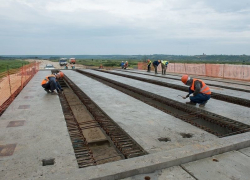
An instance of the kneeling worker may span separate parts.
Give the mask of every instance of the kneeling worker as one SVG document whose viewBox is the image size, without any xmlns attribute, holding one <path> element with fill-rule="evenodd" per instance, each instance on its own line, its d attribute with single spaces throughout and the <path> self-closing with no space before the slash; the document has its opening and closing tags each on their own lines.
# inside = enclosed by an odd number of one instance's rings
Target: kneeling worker
<svg viewBox="0 0 250 180">
<path fill-rule="evenodd" d="M 190 86 L 189 89 L 189 93 L 186 97 L 186 98 L 190 96 L 190 102 L 186 102 L 186 104 L 195 105 L 196 105 L 197 102 L 199 105 L 199 107 L 204 107 L 207 102 L 210 98 L 211 92 L 209 87 L 201 80 L 193 78 L 191 78 L 187 75 L 183 75 L 181 79 L 181 80 L 185 85 Z M 191 96 L 189 95 L 193 93 L 193 96 Z"/>
<path fill-rule="evenodd" d="M 63 91 L 63 90 L 60 85 L 58 81 L 57 80 L 61 78 L 63 78 L 64 74 L 63 72 L 60 72 L 54 75 L 55 74 L 52 74 L 50 75 L 45 77 L 42 82 L 41 84 L 44 89 L 47 93 L 51 93 L 49 92 L 56 94 L 55 90 L 54 92 L 55 89 L 58 93 L 62 91 Z"/>
</svg>

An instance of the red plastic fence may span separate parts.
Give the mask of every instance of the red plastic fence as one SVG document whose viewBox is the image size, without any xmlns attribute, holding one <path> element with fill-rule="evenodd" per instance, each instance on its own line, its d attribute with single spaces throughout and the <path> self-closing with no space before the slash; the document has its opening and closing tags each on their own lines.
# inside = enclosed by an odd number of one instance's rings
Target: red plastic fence
<svg viewBox="0 0 250 180">
<path fill-rule="evenodd" d="M 176 63 L 171 63 L 168 65 L 167 72 L 179 73 L 182 74 L 198 75 L 214 77 L 231 79 L 242 80 L 250 81 L 250 65 L 239 65 L 219 64 L 196 64 Z M 138 69 L 143 70 L 147 69 L 147 63 L 144 63 L 140 62 L 139 64 L 138 62 Z M 161 66 L 159 65 L 157 69 L 159 70 L 157 71 L 161 71 Z"/>
<path fill-rule="evenodd" d="M 34 62 L 36 63 L 31 63 L 22 67 L 18 69 L 12 69 L 5 71 L 7 72 L 0 73 L 0 116 L 10 104 L 21 91 L 23 88 L 37 72 L 39 69 L 39 63 Z"/>
</svg>

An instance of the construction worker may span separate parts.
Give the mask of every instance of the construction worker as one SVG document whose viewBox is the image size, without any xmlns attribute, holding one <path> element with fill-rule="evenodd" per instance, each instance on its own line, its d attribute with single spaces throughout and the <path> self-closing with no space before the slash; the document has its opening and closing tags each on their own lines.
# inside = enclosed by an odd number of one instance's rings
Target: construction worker
<svg viewBox="0 0 250 180">
<path fill-rule="evenodd" d="M 152 63 L 149 58 L 147 61 L 148 65 L 147 63 L 147 70 L 148 68 L 147 72 L 150 72 L 151 70 L 151 63 Z"/>
<path fill-rule="evenodd" d="M 165 75 L 166 74 L 167 64 L 168 66 L 168 61 L 161 60 L 162 71 L 162 75 Z"/>
<path fill-rule="evenodd" d="M 64 69 L 68 69 L 68 64 L 66 64 Z"/>
<path fill-rule="evenodd" d="M 159 60 L 156 61 L 155 62 L 154 60 L 153 65 L 155 69 L 155 74 L 159 74 L 157 73 L 157 69 L 158 65 L 162 62 Z"/>
<path fill-rule="evenodd" d="M 121 63 L 121 68 L 124 69 L 124 66 L 125 64 L 123 60 Z"/>
<path fill-rule="evenodd" d="M 60 72 L 56 74 L 52 74 L 50 75 L 45 77 L 42 82 L 41 84 L 45 91 L 48 93 L 56 94 L 63 91 L 63 90 L 60 85 L 58 81 L 57 80 L 61 78 L 63 78 L 64 74 L 63 72 Z M 57 93 L 55 91 L 56 89 Z"/>
<path fill-rule="evenodd" d="M 128 66 L 128 61 L 126 61 L 124 67 L 125 70 Z"/>
<path fill-rule="evenodd" d="M 195 105 L 196 105 L 197 102 L 199 105 L 199 107 L 204 107 L 207 102 L 210 98 L 211 94 L 210 88 L 201 80 L 193 78 L 191 78 L 187 75 L 183 75 L 181 79 L 181 80 L 185 85 L 190 86 L 189 89 L 189 93 L 186 97 L 182 97 L 185 99 L 189 97 L 190 98 L 190 102 L 186 102 L 186 104 Z M 193 96 L 191 96 L 189 95 L 193 93 Z"/>
</svg>

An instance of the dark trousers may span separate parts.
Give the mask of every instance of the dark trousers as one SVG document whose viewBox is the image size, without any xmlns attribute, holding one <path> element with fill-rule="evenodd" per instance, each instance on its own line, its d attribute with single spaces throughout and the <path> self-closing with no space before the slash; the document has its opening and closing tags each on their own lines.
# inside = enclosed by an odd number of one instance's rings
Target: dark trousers
<svg viewBox="0 0 250 180">
<path fill-rule="evenodd" d="M 146 67 L 148 68 L 147 72 L 150 72 L 151 70 L 151 64 Z"/>
<path fill-rule="evenodd" d="M 61 90 L 61 87 L 58 81 L 55 81 L 57 80 L 53 77 L 49 77 L 49 81 L 45 84 L 41 86 L 46 90 L 50 90 L 51 92 L 55 90 Z"/>
<path fill-rule="evenodd" d="M 205 94 L 199 93 L 198 95 L 194 96 L 190 96 L 190 100 L 195 103 L 202 104 L 206 103 L 210 98 L 212 96 Z M 190 94 L 194 92 L 195 91 L 192 91 L 189 87 L 189 92 Z"/>
<path fill-rule="evenodd" d="M 163 65 L 162 63 L 162 75 L 166 74 L 166 65 Z"/>
<path fill-rule="evenodd" d="M 157 74 L 157 65 L 154 65 L 155 70 L 155 74 Z"/>
</svg>

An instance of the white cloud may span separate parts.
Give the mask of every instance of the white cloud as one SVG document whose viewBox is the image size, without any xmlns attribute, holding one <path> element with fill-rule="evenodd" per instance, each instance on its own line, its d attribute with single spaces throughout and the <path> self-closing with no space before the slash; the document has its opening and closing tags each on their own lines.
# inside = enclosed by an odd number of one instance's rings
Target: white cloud
<svg viewBox="0 0 250 180">
<path fill-rule="evenodd" d="M 179 41 L 180 39 L 192 41 L 200 39 L 204 39 L 212 41 L 219 40 L 234 42 L 234 39 L 238 47 L 243 38 L 250 40 L 250 8 L 247 8 L 248 1 L 243 0 L 239 3 L 232 0 L 223 1 L 207 0 L 182 0 L 178 1 L 174 0 L 124 0 L 122 1 L 112 0 L 19 0 L 0 0 L 0 47 L 4 45 L 4 41 L 1 41 L 1 37 L 32 37 L 39 39 L 49 38 L 48 41 L 56 38 L 87 39 L 91 40 L 104 38 L 108 37 L 113 40 L 117 39 L 117 44 L 119 44 L 119 40 L 129 41 L 135 39 L 143 44 L 143 38 L 153 42 L 165 40 L 166 42 L 175 39 Z M 155 48 L 153 53 L 157 53 L 157 48 Z"/>
</svg>

